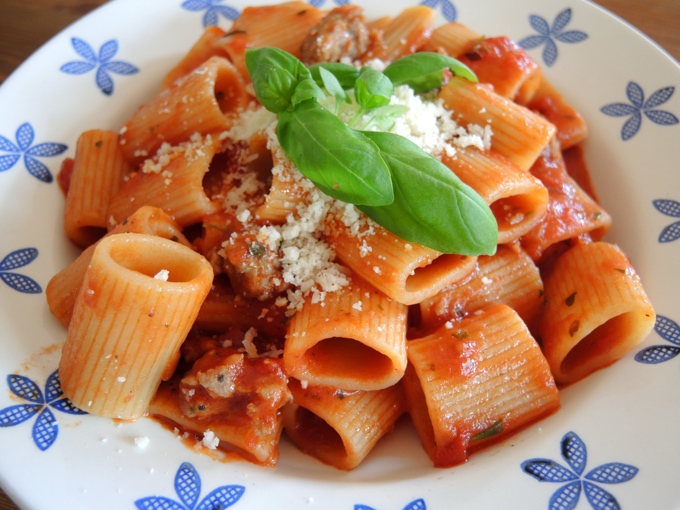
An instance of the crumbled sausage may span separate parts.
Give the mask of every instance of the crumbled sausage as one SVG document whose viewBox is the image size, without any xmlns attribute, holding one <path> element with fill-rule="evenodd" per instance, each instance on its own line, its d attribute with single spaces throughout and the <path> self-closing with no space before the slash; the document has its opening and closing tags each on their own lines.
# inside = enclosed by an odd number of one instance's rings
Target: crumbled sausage
<svg viewBox="0 0 680 510">
<path fill-rule="evenodd" d="M 276 250 L 259 241 L 257 233 L 258 225 L 246 227 L 232 214 L 223 212 L 209 215 L 204 218 L 204 235 L 196 245 L 197 250 L 205 256 L 211 264 L 216 274 L 226 274 L 237 294 L 262 301 L 275 297 L 285 291 L 289 286 L 283 278 L 280 258 Z"/>
<path fill-rule="evenodd" d="M 239 416 L 244 420 L 251 421 L 253 427 L 267 425 L 267 429 L 275 425 L 277 412 L 293 399 L 287 385 L 287 379 L 282 369 L 282 360 L 263 358 L 250 358 L 231 349 L 216 349 L 206 353 L 194 363 L 193 367 L 181 380 L 179 385 L 180 395 L 180 407 L 186 416 L 200 420 L 227 414 L 235 418 Z"/>
<path fill-rule="evenodd" d="M 332 10 L 311 30 L 303 43 L 301 48 L 302 60 L 306 65 L 310 65 L 322 62 L 336 62 L 345 57 L 354 60 L 366 52 L 369 44 L 369 31 L 366 24 L 362 9 L 354 5 L 343 5 Z"/>
</svg>

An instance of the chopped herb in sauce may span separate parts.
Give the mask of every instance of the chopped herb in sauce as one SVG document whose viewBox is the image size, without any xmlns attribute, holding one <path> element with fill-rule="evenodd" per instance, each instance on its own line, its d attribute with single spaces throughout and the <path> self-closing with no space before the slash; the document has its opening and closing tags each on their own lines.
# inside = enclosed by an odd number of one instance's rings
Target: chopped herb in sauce
<svg viewBox="0 0 680 510">
<path fill-rule="evenodd" d="M 471 441 L 478 441 L 490 438 L 502 432 L 503 431 L 502 420 L 498 420 L 492 425 L 483 431 L 476 434 L 472 436 Z"/>
<path fill-rule="evenodd" d="M 574 320 L 570 326 L 569 331 L 569 335 L 573 337 L 574 335 L 578 330 L 580 326 L 580 321 L 578 320 Z"/>
<path fill-rule="evenodd" d="M 263 245 L 256 241 L 253 242 L 248 244 L 248 250 L 250 254 L 251 255 L 260 258 L 265 254 L 265 248 Z"/>
</svg>

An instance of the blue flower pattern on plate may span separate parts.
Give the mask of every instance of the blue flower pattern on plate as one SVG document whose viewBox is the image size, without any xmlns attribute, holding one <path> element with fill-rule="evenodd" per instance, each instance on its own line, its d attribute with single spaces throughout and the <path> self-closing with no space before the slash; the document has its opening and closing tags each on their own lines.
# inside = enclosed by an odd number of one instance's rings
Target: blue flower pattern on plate
<svg viewBox="0 0 680 510">
<path fill-rule="evenodd" d="M 131 75 L 140 72 L 138 68 L 127 62 L 110 60 L 118 53 L 118 42 L 114 39 L 104 43 L 100 48 L 98 53 L 85 41 L 74 36 L 71 40 L 74 49 L 78 55 L 85 59 L 84 61 L 71 61 L 61 66 L 60 70 L 65 73 L 73 75 L 81 75 L 96 69 L 96 83 L 99 89 L 107 96 L 112 96 L 114 89 L 114 83 L 109 73 L 113 73 L 123 75 Z"/>
<path fill-rule="evenodd" d="M 0 151 L 9 153 L 10 154 L 0 156 L 0 172 L 11 169 L 19 160 L 23 156 L 25 166 L 30 174 L 45 183 L 49 183 L 53 181 L 53 176 L 47 166 L 37 159 L 40 157 L 50 157 L 59 155 L 66 151 L 68 146 L 64 144 L 51 142 L 46 142 L 33 145 L 35 134 L 33 127 L 30 123 L 26 122 L 19 126 L 15 135 L 16 144 L 0 134 Z"/>
<path fill-rule="evenodd" d="M 550 67 L 556 62 L 558 55 L 558 49 L 555 41 L 572 44 L 581 42 L 588 38 L 587 33 L 577 30 L 563 31 L 572 19 L 572 10 L 568 8 L 560 12 L 555 18 L 551 26 L 543 17 L 536 15 L 529 15 L 529 22 L 532 28 L 538 32 L 538 35 L 531 35 L 520 40 L 519 45 L 526 49 L 533 49 L 545 45 L 542 55 L 545 65 Z"/>
<path fill-rule="evenodd" d="M 205 27 L 218 25 L 220 15 L 224 16 L 228 20 L 232 21 L 238 18 L 240 14 L 238 10 L 232 7 L 225 5 L 221 5 L 222 0 L 187 0 L 182 3 L 181 7 L 186 10 L 193 12 L 197 12 L 206 11 L 203 17 L 203 26 Z"/>
<path fill-rule="evenodd" d="M 174 484 L 176 493 L 180 500 L 179 502 L 163 496 L 151 496 L 135 500 L 136 507 L 141 510 L 210 510 L 227 508 L 238 502 L 245 492 L 245 487 L 238 485 L 229 485 L 221 486 L 211 492 L 199 501 L 201 490 L 201 481 L 200 476 L 194 466 L 188 462 L 184 462 L 180 466 L 175 476 Z"/>
<path fill-rule="evenodd" d="M 19 292 L 31 294 L 42 293 L 42 287 L 30 277 L 11 271 L 29 264 L 38 257 L 38 250 L 35 248 L 24 248 L 12 252 L 5 256 L 0 263 L 0 279 L 11 288 Z"/>
<path fill-rule="evenodd" d="M 28 404 L 18 404 L 0 410 L 0 427 L 8 427 L 18 425 L 37 415 L 32 432 L 33 439 L 37 447 L 43 451 L 47 450 L 57 439 L 59 428 L 55 417 L 50 408 L 69 414 L 76 415 L 88 414 L 73 405 L 68 398 L 64 397 L 56 369 L 47 379 L 44 394 L 36 383 L 28 377 L 16 374 L 7 375 L 8 386 L 15 395 L 29 402 Z"/>
<path fill-rule="evenodd" d="M 420 4 L 434 9 L 441 7 L 443 17 L 445 18 L 447 22 L 452 22 L 456 21 L 457 17 L 457 11 L 453 3 L 449 0 L 424 0 Z"/>
<path fill-rule="evenodd" d="M 646 100 L 642 86 L 631 80 L 626 87 L 626 95 L 630 103 L 612 103 L 602 107 L 600 112 L 613 117 L 629 117 L 622 127 L 621 134 L 621 139 L 625 141 L 630 139 L 638 133 L 642 124 L 642 114 L 657 125 L 666 126 L 678 124 L 679 120 L 675 115 L 668 111 L 656 109 L 657 107 L 667 102 L 673 94 L 675 87 L 669 86 L 657 90 Z"/>
<path fill-rule="evenodd" d="M 318 8 L 322 6 L 326 3 L 326 0 L 309 0 L 309 4 L 313 6 Z M 350 3 L 349 0 L 333 0 L 333 2 L 337 5 L 346 5 Z"/>
<path fill-rule="evenodd" d="M 407 504 L 402 510 L 426 510 L 426 505 L 424 499 L 417 499 Z M 372 507 L 366 506 L 366 505 L 357 504 L 354 506 L 354 510 L 376 510 Z"/>
<path fill-rule="evenodd" d="M 680 218 L 680 202 L 673 200 L 659 199 L 653 201 L 653 204 L 656 209 L 664 215 L 676 218 Z M 680 220 L 679 220 L 663 228 L 658 239 L 658 243 L 666 243 L 680 239 Z"/>
<path fill-rule="evenodd" d="M 577 504 L 583 489 L 592 508 L 596 510 L 611 510 L 620 508 L 617 500 L 612 494 L 602 488 L 594 482 L 605 484 L 616 484 L 630 481 L 638 472 L 638 468 L 631 465 L 616 462 L 604 464 L 593 469 L 583 476 L 587 461 L 587 452 L 586 445 L 576 433 L 568 432 L 561 440 L 561 453 L 564 460 L 568 463 L 569 467 L 565 467 L 551 459 L 539 458 L 529 459 L 521 464 L 522 470 L 539 481 L 546 482 L 566 483 L 551 495 L 548 508 L 552 510 L 564 510 L 573 509 Z"/>
<path fill-rule="evenodd" d="M 635 355 L 635 360 L 641 363 L 648 364 L 659 364 L 674 358 L 680 353 L 680 326 L 674 321 L 667 317 L 661 315 L 657 315 L 654 328 L 657 334 L 674 345 L 654 345 L 643 349 Z"/>
</svg>

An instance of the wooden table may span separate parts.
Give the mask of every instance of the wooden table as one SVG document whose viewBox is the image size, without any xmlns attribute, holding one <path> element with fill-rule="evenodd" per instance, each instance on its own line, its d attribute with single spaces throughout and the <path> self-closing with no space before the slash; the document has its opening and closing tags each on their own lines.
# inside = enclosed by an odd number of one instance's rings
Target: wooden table
<svg viewBox="0 0 680 510">
<path fill-rule="evenodd" d="M 63 28 L 105 2 L 104 0 L 0 0 L 0 84 L 17 67 L 41 45 Z M 597 3 L 626 20 L 658 43 L 676 59 L 680 62 L 680 0 L 598 0 Z M 16 510 L 17 508 L 0 489 L 0 510 Z"/>
</svg>

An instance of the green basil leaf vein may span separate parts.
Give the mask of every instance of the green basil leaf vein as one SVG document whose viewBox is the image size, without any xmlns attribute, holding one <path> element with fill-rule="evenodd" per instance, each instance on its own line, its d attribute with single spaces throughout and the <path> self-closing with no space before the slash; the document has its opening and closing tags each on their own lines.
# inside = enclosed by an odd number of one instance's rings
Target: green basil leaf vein
<svg viewBox="0 0 680 510">
<path fill-rule="evenodd" d="M 498 239 L 497 223 L 489 207 L 475 191 L 464 183 L 446 166 L 409 140 L 395 134 L 383 132 L 363 132 L 365 136 L 372 140 L 378 147 L 383 160 L 387 163 L 393 179 L 394 201 L 390 204 L 381 207 L 361 205 L 357 207 L 373 220 L 404 240 L 421 244 L 442 252 L 473 256 L 485 254 L 490 255 L 495 252 Z"/>
<path fill-rule="evenodd" d="M 337 117 L 323 108 L 315 100 L 309 100 L 279 114 L 277 136 L 283 149 L 302 174 L 309 178 L 322 191 L 333 198 L 358 205 L 380 206 L 390 204 L 394 199 L 390 172 L 376 145 L 362 133 L 348 127 Z"/>
</svg>

